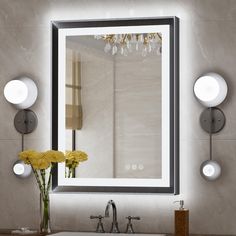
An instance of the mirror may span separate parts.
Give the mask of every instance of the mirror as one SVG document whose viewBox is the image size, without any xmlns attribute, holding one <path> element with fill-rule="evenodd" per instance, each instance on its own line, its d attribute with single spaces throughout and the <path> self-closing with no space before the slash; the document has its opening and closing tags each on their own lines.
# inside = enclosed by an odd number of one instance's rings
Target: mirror
<svg viewBox="0 0 236 236">
<path fill-rule="evenodd" d="M 179 100 L 178 95 L 178 18 L 173 17 L 169 18 L 143 19 L 128 19 L 103 21 L 52 22 L 52 55 L 53 59 L 52 108 L 52 149 L 63 151 L 79 150 L 85 152 L 88 156 L 88 160 L 81 162 L 73 171 L 68 172 L 67 164 L 59 163 L 53 174 L 53 191 L 84 192 L 115 192 L 146 193 L 171 193 L 178 194 L 179 188 L 179 173 L 178 152 L 179 148 L 178 119 Z"/>
</svg>

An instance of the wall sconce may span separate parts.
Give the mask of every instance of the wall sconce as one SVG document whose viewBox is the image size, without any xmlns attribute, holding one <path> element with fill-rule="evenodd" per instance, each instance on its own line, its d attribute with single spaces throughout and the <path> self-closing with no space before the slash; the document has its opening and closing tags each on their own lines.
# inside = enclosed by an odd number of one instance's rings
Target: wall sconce
<svg viewBox="0 0 236 236">
<path fill-rule="evenodd" d="M 199 102 L 206 107 L 215 107 L 222 103 L 226 97 L 227 93 L 227 85 L 223 77 L 218 74 L 214 73 L 208 73 L 197 79 L 194 85 L 194 93 Z"/>
<path fill-rule="evenodd" d="M 13 166 L 13 172 L 17 177 L 22 178 L 26 178 L 30 176 L 32 172 L 32 169 L 30 165 L 26 165 L 23 161 L 19 160 L 15 162 Z"/>
<path fill-rule="evenodd" d="M 33 80 L 27 77 L 20 77 L 20 78 L 13 80 L 10 81 L 5 85 L 4 90 L 4 95 L 7 101 L 12 104 L 18 109 L 26 109 L 32 106 L 35 102 L 37 98 L 38 92 L 37 86 L 36 85 Z"/>
<path fill-rule="evenodd" d="M 15 116 L 14 121 L 14 125 L 16 129 L 22 136 L 22 152 L 24 149 L 24 135 L 33 132 L 37 126 L 37 117 L 35 113 L 31 110 L 27 109 L 33 105 L 37 99 L 38 91 L 37 87 L 33 80 L 27 77 L 21 77 L 10 81 L 5 85 L 4 90 L 4 95 L 7 101 L 13 105 L 18 109 L 20 109 Z M 25 165 L 22 161 L 19 160 L 14 163 L 13 168 L 13 173 L 18 177 L 22 178 L 26 178 L 31 175 L 32 169 L 29 165 Z"/>
<path fill-rule="evenodd" d="M 218 74 L 214 73 L 208 73 L 197 79 L 194 85 L 194 93 L 196 97 L 200 103 L 208 108 L 204 110 L 201 114 L 200 119 L 200 124 L 204 131 L 210 134 L 209 135 L 210 140 L 209 144 L 210 152 L 210 159 L 203 162 L 200 167 L 200 173 L 203 178 L 209 181 L 215 180 L 219 178 L 221 174 L 221 168 L 218 162 L 214 161 L 212 157 L 212 134 L 216 133 L 223 129 L 225 122 L 225 118 L 224 113 L 220 109 L 215 107 L 222 103 L 225 99 L 227 95 L 228 88 L 226 83 L 223 77 Z"/>
</svg>

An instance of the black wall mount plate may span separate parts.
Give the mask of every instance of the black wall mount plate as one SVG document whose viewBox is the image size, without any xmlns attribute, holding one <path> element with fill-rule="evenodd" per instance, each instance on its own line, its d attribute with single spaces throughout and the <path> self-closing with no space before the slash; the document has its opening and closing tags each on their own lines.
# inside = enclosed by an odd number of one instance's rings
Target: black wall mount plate
<svg viewBox="0 0 236 236">
<path fill-rule="evenodd" d="M 200 124 L 204 131 L 205 131 L 208 133 L 216 133 L 223 129 L 223 128 L 225 124 L 225 116 L 223 112 L 219 108 L 211 107 L 213 108 L 208 108 L 203 111 L 200 116 Z"/>
<path fill-rule="evenodd" d="M 15 116 L 14 121 L 14 125 L 17 131 L 22 134 L 28 134 L 32 132 L 36 129 L 38 122 L 37 116 L 36 115 L 32 110 L 26 109 L 24 110 L 20 110 Z"/>
</svg>

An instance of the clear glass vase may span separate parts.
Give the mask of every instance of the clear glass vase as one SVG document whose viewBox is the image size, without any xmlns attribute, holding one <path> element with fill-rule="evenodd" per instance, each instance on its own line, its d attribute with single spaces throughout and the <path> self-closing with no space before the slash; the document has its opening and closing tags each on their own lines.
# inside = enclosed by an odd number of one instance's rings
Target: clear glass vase
<svg viewBox="0 0 236 236">
<path fill-rule="evenodd" d="M 51 233 L 50 222 L 50 202 L 49 193 L 45 193 L 44 195 L 40 194 L 40 212 L 41 218 L 40 229 L 40 233 Z"/>
<path fill-rule="evenodd" d="M 68 178 L 75 178 L 76 172 L 75 168 L 71 168 L 73 167 L 69 168 L 66 168 L 65 173 L 65 177 Z"/>
</svg>

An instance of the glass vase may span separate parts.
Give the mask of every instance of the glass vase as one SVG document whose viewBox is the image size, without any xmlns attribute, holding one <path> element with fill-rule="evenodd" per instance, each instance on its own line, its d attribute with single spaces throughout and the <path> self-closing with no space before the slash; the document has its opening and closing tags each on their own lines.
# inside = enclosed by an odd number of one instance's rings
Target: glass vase
<svg viewBox="0 0 236 236">
<path fill-rule="evenodd" d="M 43 234 L 51 233 L 50 222 L 50 202 L 49 193 L 45 193 L 44 195 L 40 194 L 40 212 L 41 218 L 40 229 L 40 233 L 45 233 Z"/>
<path fill-rule="evenodd" d="M 75 168 L 71 168 L 73 167 L 69 168 L 66 168 L 65 175 L 66 178 L 75 178 L 76 172 Z"/>
</svg>

